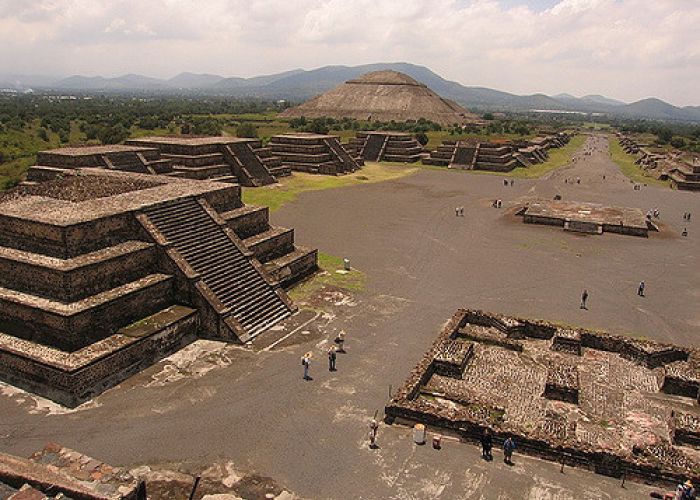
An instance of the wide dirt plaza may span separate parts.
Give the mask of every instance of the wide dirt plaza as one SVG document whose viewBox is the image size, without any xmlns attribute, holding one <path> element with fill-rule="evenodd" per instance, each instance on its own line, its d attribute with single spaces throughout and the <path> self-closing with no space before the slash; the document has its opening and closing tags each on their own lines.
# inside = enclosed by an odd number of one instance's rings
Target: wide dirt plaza
<svg viewBox="0 0 700 500">
<path fill-rule="evenodd" d="M 513 466 L 506 466 L 497 447 L 494 462 L 481 461 L 479 447 L 445 437 L 440 450 L 414 444 L 409 426 L 380 424 L 377 449 L 368 448 L 368 422 L 375 414 L 380 419 L 387 403 L 435 340 L 443 324 L 460 308 L 477 309 L 512 316 L 537 319 L 686 346 L 700 347 L 700 276 L 698 272 L 700 199 L 697 194 L 646 185 L 637 190 L 608 156 L 608 137 L 593 135 L 566 166 L 535 180 L 517 179 L 506 187 L 503 176 L 425 167 L 394 181 L 306 192 L 271 215 L 273 224 L 295 228 L 297 241 L 330 255 L 349 258 L 352 267 L 366 276 L 366 284 L 355 291 L 306 284 L 312 291 L 297 290 L 302 311 L 243 347 L 202 340 L 71 411 L 5 384 L 0 385 L 0 449 L 25 457 L 51 440 L 114 465 L 134 467 L 144 464 L 195 471 L 214 462 L 231 462 L 236 469 L 264 476 L 303 498 L 528 498 L 532 499 L 605 498 L 643 498 L 660 488 L 603 476 L 574 468 L 516 453 Z M 526 224 L 515 213 L 526 199 L 552 200 L 557 194 L 564 200 L 659 211 L 658 232 L 650 231 L 648 238 L 613 233 L 581 234 L 546 225 Z M 346 331 L 346 353 L 338 355 L 338 371 L 329 373 L 325 353 L 339 331 Z M 311 381 L 303 381 L 300 357 L 312 351 Z M 578 307 L 583 289 L 589 290 L 588 309 Z M 637 296 L 637 285 L 646 282 L 646 297 Z M 464 217 L 455 216 L 455 207 L 464 207 Z M 692 212 L 693 221 L 683 221 L 683 213 Z M 495 199 L 503 200 L 501 209 L 491 206 Z"/>
</svg>

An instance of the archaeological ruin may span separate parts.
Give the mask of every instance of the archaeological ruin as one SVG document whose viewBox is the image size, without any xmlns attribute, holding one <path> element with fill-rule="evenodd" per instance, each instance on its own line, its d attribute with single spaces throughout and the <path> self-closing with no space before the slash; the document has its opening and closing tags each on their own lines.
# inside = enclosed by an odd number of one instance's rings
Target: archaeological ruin
<svg viewBox="0 0 700 500">
<path fill-rule="evenodd" d="M 147 174 L 155 174 L 188 179 L 201 179 L 252 186 L 259 186 L 274 183 L 278 177 L 291 174 L 289 168 L 281 165 L 280 159 L 272 155 L 269 148 L 264 148 L 259 140 L 230 137 L 197 137 L 175 136 L 173 137 L 150 137 L 128 140 L 125 145 L 117 145 L 70 147 L 39 152 L 37 156 L 37 167 L 45 167 L 69 169 L 87 167 L 94 167 Z"/>
<path fill-rule="evenodd" d="M 259 139 L 242 138 L 225 136 L 219 137 L 177 137 L 144 137 L 125 141 L 129 145 L 157 148 L 163 157 L 172 161 L 178 176 L 199 179 L 210 179 L 226 175 L 228 182 L 235 182 L 244 186 L 260 186 L 274 183 L 278 177 L 290 175 L 290 169 L 282 164 L 280 159 L 272 154 L 269 147 L 264 147 Z"/>
<path fill-rule="evenodd" d="M 644 237 L 648 237 L 648 231 L 659 231 L 653 221 L 649 220 L 641 210 L 635 208 L 603 206 L 599 204 L 557 200 L 532 200 L 516 211 L 518 215 L 523 216 L 523 222 L 531 224 L 540 224 L 561 227 L 566 231 L 590 234 L 600 234 L 607 232 Z"/>
<path fill-rule="evenodd" d="M 351 80 L 300 105 L 284 111 L 280 116 L 288 118 L 304 117 L 308 118 L 331 117 L 340 119 L 347 118 L 366 121 L 397 122 L 416 121 L 422 118 L 444 126 L 480 122 L 478 117 L 452 101 L 442 98 L 425 85 L 402 73 L 394 71 L 378 71 L 365 74 L 356 79 Z"/>
<path fill-rule="evenodd" d="M 420 161 L 423 148 L 416 138 L 412 134 L 400 132 L 372 131 L 363 131 L 357 133 L 356 137 L 351 139 L 349 143 L 343 147 L 354 157 L 363 159 L 361 161 L 381 161 L 407 163 L 412 163 Z"/>
<path fill-rule="evenodd" d="M 446 140 L 435 150 L 430 152 L 430 157 L 423 159 L 423 164 L 470 170 L 483 170 L 501 172 L 508 172 L 518 167 L 528 167 L 546 161 L 548 157 L 548 149 L 564 146 L 570 139 L 569 134 L 561 133 L 559 134 L 536 138 L 529 141 L 492 143 L 475 140 Z"/>
<path fill-rule="evenodd" d="M 514 437 L 519 451 L 570 466 L 579 466 L 605 475 L 676 484 L 690 478 L 695 481 L 700 475 L 700 413 L 697 403 L 700 386 L 700 350 L 576 328 L 564 327 L 538 320 L 528 320 L 460 308 L 443 328 L 435 342 L 385 408 L 388 423 L 423 423 L 442 433 L 453 434 L 466 441 L 477 441 L 485 428 L 492 429 L 497 445 L 508 436 Z"/>
<path fill-rule="evenodd" d="M 359 169 L 360 165 L 346 150 L 341 144 L 337 136 L 308 133 L 291 133 L 272 136 L 269 145 L 273 155 L 280 158 L 282 163 L 292 170 L 316 174 L 333 175 L 340 175 L 353 172 Z"/>
<path fill-rule="evenodd" d="M 317 270 L 317 251 L 294 245 L 294 230 L 269 225 L 268 208 L 247 206 L 241 202 L 241 188 L 235 184 L 99 168 L 56 168 L 43 165 L 29 170 L 27 183 L 0 195 L 0 379 L 68 406 L 75 406 L 198 338 L 243 343 L 292 314 L 296 308 L 283 289 Z"/>
</svg>

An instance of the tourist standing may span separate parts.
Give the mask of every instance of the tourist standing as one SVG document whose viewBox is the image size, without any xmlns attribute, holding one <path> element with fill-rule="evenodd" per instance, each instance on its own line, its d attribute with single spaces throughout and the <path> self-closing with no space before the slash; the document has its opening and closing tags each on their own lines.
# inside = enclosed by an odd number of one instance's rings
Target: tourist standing
<svg viewBox="0 0 700 500">
<path fill-rule="evenodd" d="M 513 465 L 512 459 L 512 455 L 516 447 L 514 440 L 510 436 L 504 441 L 503 445 L 504 457 L 504 462 L 509 465 Z"/>
<path fill-rule="evenodd" d="M 482 434 L 480 439 L 482 450 L 482 458 L 485 460 L 490 461 L 493 459 L 492 454 L 492 450 L 493 442 L 492 435 L 490 429 L 485 428 Z"/>
<path fill-rule="evenodd" d="M 687 237 L 688 233 L 687 228 L 684 228 L 683 232 L 682 230 L 682 235 L 683 237 Z"/>
<path fill-rule="evenodd" d="M 328 351 L 329 369 L 330 372 L 336 371 L 336 360 L 337 356 L 336 353 L 336 348 L 335 346 L 331 346 Z"/>
<path fill-rule="evenodd" d="M 587 309 L 587 300 L 589 295 L 586 289 L 584 289 L 581 296 L 581 301 L 580 308 L 583 309 Z"/>
<path fill-rule="evenodd" d="M 309 371 L 312 353 L 311 352 L 307 352 L 302 358 L 303 372 L 303 379 L 306 380 L 310 380 Z"/>
<path fill-rule="evenodd" d="M 338 334 L 335 339 L 335 342 L 338 347 L 338 352 L 343 353 L 345 353 L 344 346 L 345 336 L 345 332 L 341 330 Z"/>
<path fill-rule="evenodd" d="M 373 449 L 377 447 L 376 441 L 377 437 L 378 429 L 378 421 L 373 417 L 370 421 L 369 426 L 370 430 L 369 435 L 369 446 Z"/>
<path fill-rule="evenodd" d="M 645 282 L 643 281 L 642 280 L 639 284 L 638 289 L 638 293 L 637 291 L 638 296 L 644 297 L 645 287 Z"/>
</svg>

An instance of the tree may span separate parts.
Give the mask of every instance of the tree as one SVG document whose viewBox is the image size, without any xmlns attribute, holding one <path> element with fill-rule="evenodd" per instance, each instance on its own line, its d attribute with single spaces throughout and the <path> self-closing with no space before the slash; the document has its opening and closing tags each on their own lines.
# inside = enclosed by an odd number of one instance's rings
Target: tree
<svg viewBox="0 0 700 500">
<path fill-rule="evenodd" d="M 494 116 L 492 113 L 488 112 L 482 116 L 484 120 L 488 120 L 489 121 L 494 120 Z"/>
<path fill-rule="evenodd" d="M 657 135 L 659 143 L 664 144 L 668 143 L 672 138 L 673 135 L 671 130 L 667 127 L 663 127 L 658 130 Z"/>
<path fill-rule="evenodd" d="M 47 142 L 49 139 L 48 133 L 46 129 L 42 127 L 38 129 L 38 137 L 43 141 Z"/>
<path fill-rule="evenodd" d="M 684 139 L 681 137 L 673 137 L 670 141 L 671 146 L 675 148 L 681 149 L 681 148 L 685 147 L 686 143 Z"/>
<path fill-rule="evenodd" d="M 102 144 L 116 144 L 122 142 L 129 137 L 129 132 L 123 125 L 119 124 L 114 126 L 100 128 L 97 133 L 97 137 Z"/>
<path fill-rule="evenodd" d="M 236 131 L 236 136 L 244 138 L 257 138 L 258 136 L 257 128 L 253 124 L 249 122 L 243 122 L 237 126 Z"/>
<path fill-rule="evenodd" d="M 419 143 L 423 146 L 425 146 L 428 142 L 428 137 L 424 132 L 420 132 L 416 134 L 416 138 Z"/>
</svg>

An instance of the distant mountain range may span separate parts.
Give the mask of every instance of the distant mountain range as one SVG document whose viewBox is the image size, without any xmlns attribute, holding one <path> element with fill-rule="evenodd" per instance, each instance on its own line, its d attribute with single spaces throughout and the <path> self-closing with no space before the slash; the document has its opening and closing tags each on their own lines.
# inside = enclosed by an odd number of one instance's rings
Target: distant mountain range
<svg viewBox="0 0 700 500">
<path fill-rule="evenodd" d="M 0 88 L 46 90 L 88 93 L 108 92 L 191 94 L 288 100 L 294 102 L 301 102 L 367 72 L 388 69 L 402 72 L 425 84 L 439 94 L 470 108 L 483 111 L 547 111 L 596 113 L 633 118 L 643 118 L 674 121 L 700 122 L 700 106 L 677 107 L 655 98 L 644 99 L 629 104 L 600 95 L 577 97 L 567 94 L 549 96 L 542 94 L 518 95 L 483 87 L 467 86 L 444 79 L 426 67 L 405 63 L 379 63 L 357 66 L 327 66 L 309 71 L 300 69 L 250 78 L 226 77 L 210 74 L 182 73 L 170 79 L 160 79 L 134 74 L 129 74 L 113 78 L 76 76 L 55 80 L 41 76 L 0 75 Z"/>
</svg>

